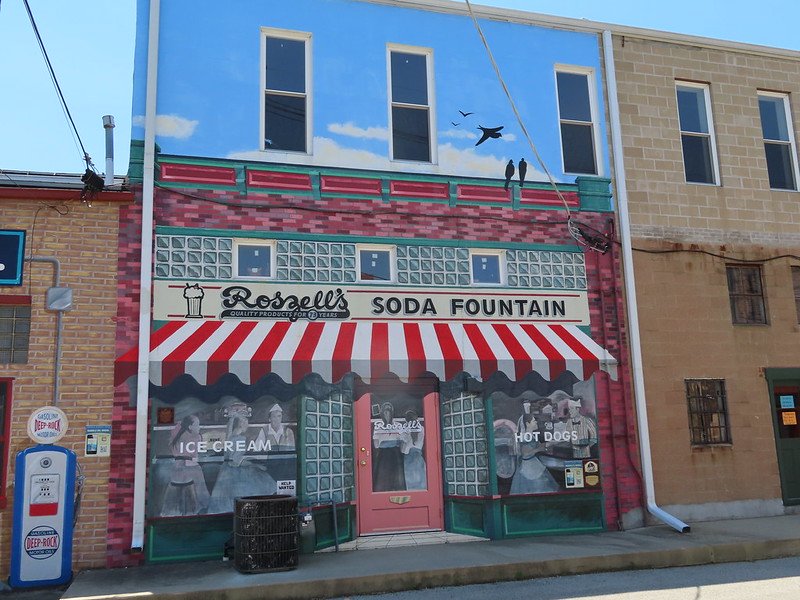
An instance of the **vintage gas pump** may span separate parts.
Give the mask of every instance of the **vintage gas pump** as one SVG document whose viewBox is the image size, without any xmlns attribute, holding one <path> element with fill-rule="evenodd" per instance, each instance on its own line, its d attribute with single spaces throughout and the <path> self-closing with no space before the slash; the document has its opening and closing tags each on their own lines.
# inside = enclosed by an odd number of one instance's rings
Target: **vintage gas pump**
<svg viewBox="0 0 800 600">
<path fill-rule="evenodd" d="M 34 587 L 66 583 L 72 576 L 72 540 L 76 471 L 77 466 L 75 453 L 68 449 L 51 444 L 38 444 L 19 453 L 16 459 L 10 583 L 12 587 Z M 62 411 L 48 406 L 36 416 L 53 417 L 51 421 L 37 419 L 36 423 L 46 423 L 43 427 L 52 433 L 56 427 L 67 429 Z"/>
</svg>

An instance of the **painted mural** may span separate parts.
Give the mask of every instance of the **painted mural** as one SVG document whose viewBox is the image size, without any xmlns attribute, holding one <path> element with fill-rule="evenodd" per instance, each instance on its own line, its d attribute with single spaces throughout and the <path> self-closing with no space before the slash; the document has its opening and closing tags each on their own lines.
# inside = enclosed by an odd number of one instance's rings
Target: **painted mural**
<svg viewBox="0 0 800 600">
<path fill-rule="evenodd" d="M 297 0 L 290 2 L 243 0 L 233 9 L 224 3 L 196 0 L 175 0 L 162 4 L 161 25 L 171 35 L 160 37 L 157 143 L 165 154 L 323 166 L 495 178 L 511 187 L 546 179 L 517 121 L 471 20 L 465 15 L 442 14 L 349 0 Z M 604 115 L 597 36 L 484 19 L 480 21 L 501 71 L 543 159 L 557 180 L 573 182 L 576 172 L 566 173 L 562 161 L 556 70 L 566 67 L 587 71 L 596 115 Z M 147 22 L 140 18 L 136 58 L 133 139 L 143 139 Z M 605 145 L 600 143 L 596 175 L 608 173 Z M 283 66 L 272 70 L 264 83 L 265 54 Z M 595 140 L 605 140 L 603 119 L 597 119 Z M 269 35 L 295 36 L 270 46 Z M 294 131 L 305 118 L 308 139 Z M 272 130 L 263 123 L 282 119 L 284 124 Z M 302 61 L 298 44 L 308 52 L 305 68 Z M 140 15 L 146 15 L 147 0 L 140 0 Z M 293 63 L 307 79 L 289 72 Z M 205 15 L 184 26 L 192 13 Z"/>
</svg>

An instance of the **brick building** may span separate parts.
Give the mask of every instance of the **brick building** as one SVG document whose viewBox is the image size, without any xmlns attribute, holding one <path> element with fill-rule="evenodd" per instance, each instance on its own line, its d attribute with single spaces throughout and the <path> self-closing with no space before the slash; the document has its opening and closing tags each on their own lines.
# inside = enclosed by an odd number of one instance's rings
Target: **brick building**
<svg viewBox="0 0 800 600">
<path fill-rule="evenodd" d="M 800 371 L 800 214 L 796 138 L 799 123 L 800 53 L 675 35 L 631 31 L 614 37 L 614 51 L 640 323 L 644 373 L 657 498 L 672 513 L 690 520 L 780 514 L 799 502 L 796 409 Z"/>
<path fill-rule="evenodd" d="M 138 201 L 121 215 L 113 453 L 109 497 L 108 565 L 219 556 L 230 531 L 234 496 L 293 492 L 314 517 L 317 549 L 333 544 L 332 511 L 336 510 L 340 542 L 367 533 L 436 530 L 498 538 L 566 531 L 594 531 L 642 522 L 634 410 L 630 402 L 618 248 L 600 244 L 613 225 L 599 36 L 509 11 L 481 9 L 480 22 L 523 121 L 536 124 L 536 145 L 557 186 L 552 185 L 534 156 L 464 6 L 456 3 L 352 2 L 305 0 L 268 7 L 249 1 L 233 13 L 212 2 L 192 3 L 197 25 L 190 32 L 177 5 L 139 2 L 131 178 Z M 160 31 L 147 31 L 149 9 L 159 10 Z M 519 48 L 531 48 L 531 60 L 519 61 Z M 341 35 L 334 22 L 360 35 Z"/>
<path fill-rule="evenodd" d="M 117 232 L 120 207 L 134 199 L 130 192 L 106 190 L 93 196 L 90 203 L 81 200 L 83 185 L 78 175 L 68 175 L 4 171 L 0 184 L 0 217 L 4 230 L 13 230 L 26 239 L 21 284 L 0 286 L 0 438 L 0 549 L 0 573 L 8 574 L 11 543 L 11 527 L 14 491 L 14 455 L 33 444 L 27 435 L 27 420 L 35 409 L 55 404 L 65 412 L 71 426 L 60 444 L 76 452 L 85 478 L 80 512 L 74 535 L 74 564 L 76 568 L 104 566 L 107 536 L 109 459 L 85 454 L 86 426 L 110 425 L 112 420 L 114 339 L 116 310 Z M 45 310 L 45 294 L 52 285 L 72 288 L 74 308 L 63 312 L 60 342 L 60 369 L 55 373 L 55 358 L 57 350 L 57 312 Z"/>
</svg>

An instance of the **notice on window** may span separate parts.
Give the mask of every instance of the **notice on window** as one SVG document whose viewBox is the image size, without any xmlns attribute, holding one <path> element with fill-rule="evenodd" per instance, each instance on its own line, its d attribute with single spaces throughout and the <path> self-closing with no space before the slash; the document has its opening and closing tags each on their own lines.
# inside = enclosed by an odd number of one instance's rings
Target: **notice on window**
<svg viewBox="0 0 800 600">
<path fill-rule="evenodd" d="M 779 395 L 780 407 L 782 409 L 795 409 L 795 399 L 793 395 Z"/>
<path fill-rule="evenodd" d="M 797 425 L 797 413 L 793 411 L 789 411 L 781 413 L 782 423 L 784 425 Z"/>
</svg>

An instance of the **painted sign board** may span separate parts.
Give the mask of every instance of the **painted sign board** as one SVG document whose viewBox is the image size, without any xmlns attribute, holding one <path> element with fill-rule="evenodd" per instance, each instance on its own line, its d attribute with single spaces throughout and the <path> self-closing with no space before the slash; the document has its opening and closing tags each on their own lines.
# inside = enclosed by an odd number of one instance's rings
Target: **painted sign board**
<svg viewBox="0 0 800 600">
<path fill-rule="evenodd" d="M 45 406 L 33 412 L 29 418 L 27 428 L 28 434 L 32 441 L 38 444 L 52 444 L 56 443 L 65 435 L 68 428 L 68 420 L 64 412 L 60 409 L 54 406 Z"/>
<path fill-rule="evenodd" d="M 183 282 L 156 280 L 154 284 L 154 319 L 160 320 L 207 319 L 267 320 L 406 321 L 532 322 L 589 325 L 588 295 L 584 291 L 487 289 L 466 291 L 462 288 L 418 288 L 355 286 L 296 285 L 280 283 L 251 283 Z"/>
<path fill-rule="evenodd" d="M 87 425 L 85 439 L 85 456 L 91 456 L 106 457 L 110 456 L 111 425 Z"/>
<path fill-rule="evenodd" d="M 0 230 L 0 285 L 11 286 L 19 286 L 22 284 L 24 254 L 25 246 L 25 236 L 26 232 L 23 230 Z"/>
<path fill-rule="evenodd" d="M 782 395 L 779 397 L 780 403 L 780 409 L 795 409 L 795 399 L 793 395 Z"/>
</svg>

